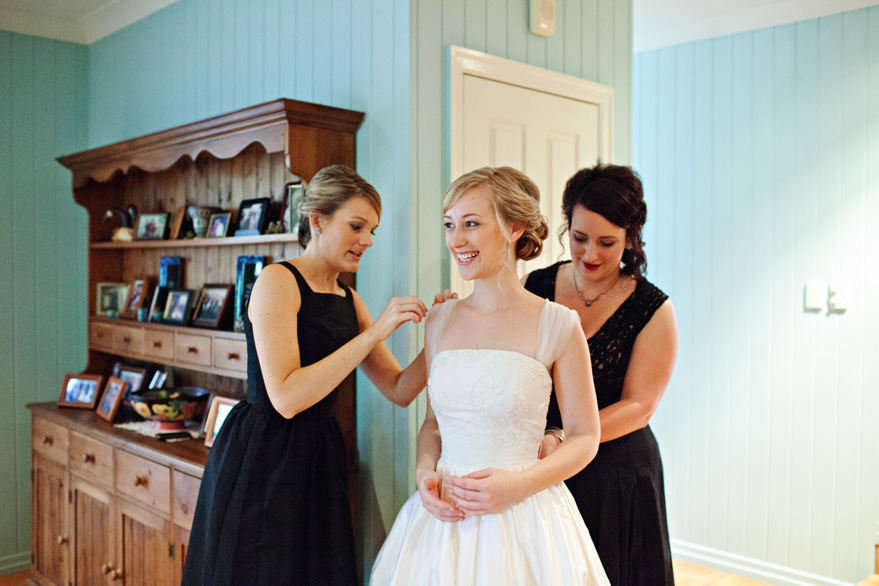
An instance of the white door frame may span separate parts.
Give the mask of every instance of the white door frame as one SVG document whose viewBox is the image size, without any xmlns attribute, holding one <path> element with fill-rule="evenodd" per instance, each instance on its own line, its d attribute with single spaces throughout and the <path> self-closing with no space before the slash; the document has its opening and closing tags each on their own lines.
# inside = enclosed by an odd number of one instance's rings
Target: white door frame
<svg viewBox="0 0 879 586">
<path fill-rule="evenodd" d="M 469 75 L 594 104 L 598 107 L 598 162 L 612 163 L 613 153 L 613 112 L 614 88 L 565 74 L 552 71 L 456 46 L 450 46 L 449 115 L 450 133 L 449 172 L 448 183 L 464 173 L 463 160 L 464 76 Z M 452 262 L 450 277 L 452 291 L 464 291 L 463 282 L 458 275 L 456 265 Z"/>
</svg>

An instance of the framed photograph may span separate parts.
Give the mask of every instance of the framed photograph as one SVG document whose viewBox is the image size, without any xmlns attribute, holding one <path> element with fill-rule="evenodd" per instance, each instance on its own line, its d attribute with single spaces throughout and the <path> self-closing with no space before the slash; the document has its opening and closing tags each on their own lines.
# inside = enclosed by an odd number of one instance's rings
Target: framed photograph
<svg viewBox="0 0 879 586">
<path fill-rule="evenodd" d="M 127 299 L 128 284 L 115 282 L 100 282 L 96 284 L 96 315 L 118 314 L 121 310 Z"/>
<path fill-rule="evenodd" d="M 300 220 L 299 205 L 302 199 L 303 189 L 302 182 L 289 182 L 285 186 L 286 190 L 285 195 L 284 208 L 282 216 L 283 222 L 284 232 L 289 233 L 297 233 Z"/>
<path fill-rule="evenodd" d="M 169 231 L 169 239 L 174 240 L 178 239 L 185 234 L 185 229 L 188 217 L 187 212 L 188 206 L 184 205 L 177 208 L 171 216 Z"/>
<path fill-rule="evenodd" d="M 270 202 L 270 198 L 257 198 L 242 201 L 239 208 L 238 221 L 238 228 L 235 233 L 236 236 L 254 235 L 258 235 L 264 232 L 268 222 Z"/>
<path fill-rule="evenodd" d="M 213 284 L 204 286 L 201 292 L 192 320 L 193 325 L 212 328 L 219 328 L 225 316 L 233 288 L 232 285 Z"/>
<path fill-rule="evenodd" d="M 135 239 L 140 240 L 160 240 L 164 239 L 167 231 L 169 213 L 142 213 L 138 215 L 135 233 Z"/>
<path fill-rule="evenodd" d="M 146 377 L 146 369 L 120 364 L 118 370 L 114 368 L 115 377 L 127 383 L 129 385 L 123 392 L 130 393 L 135 393 L 142 390 L 144 381 Z"/>
<path fill-rule="evenodd" d="M 183 257 L 176 256 L 170 257 L 160 257 L 160 268 L 158 284 L 160 286 L 168 287 L 171 289 L 178 289 L 183 288 L 184 284 Z"/>
<path fill-rule="evenodd" d="M 58 401 L 58 405 L 63 406 L 90 409 L 94 409 L 99 397 L 101 385 L 103 381 L 103 376 L 98 375 L 80 374 L 67 374 L 64 381 Z"/>
<path fill-rule="evenodd" d="M 110 376 L 97 409 L 97 414 L 107 421 L 112 422 L 121 403 L 127 389 L 128 383 L 121 379 Z"/>
<path fill-rule="evenodd" d="M 153 277 L 139 277 L 134 280 L 129 287 L 125 303 L 120 312 L 120 316 L 127 318 L 138 318 L 138 309 L 146 307 L 149 300 L 151 291 L 153 284 Z"/>
<path fill-rule="evenodd" d="M 239 400 L 217 395 L 213 395 L 205 422 L 204 434 L 205 436 L 205 446 L 211 447 L 221 427 L 232 408 L 239 402 Z"/>
<path fill-rule="evenodd" d="M 189 289 L 177 289 L 168 291 L 168 293 L 163 314 L 163 323 L 173 325 L 186 326 L 189 322 L 195 300 L 196 291 Z"/>
<path fill-rule="evenodd" d="M 249 256 L 239 256 L 237 260 L 236 280 L 235 285 L 234 320 L 234 328 L 236 332 L 244 332 L 243 323 L 244 315 L 253 285 L 256 279 L 265 265 L 267 260 L 265 256 L 255 255 Z"/>
<path fill-rule="evenodd" d="M 227 234 L 230 222 L 231 212 L 224 212 L 212 214 L 209 221 L 208 236 L 210 238 L 214 238 L 225 237 Z"/>
<path fill-rule="evenodd" d="M 164 312 L 167 301 L 168 293 L 172 290 L 170 287 L 162 286 L 155 287 L 155 289 L 150 306 L 148 321 L 152 322 L 161 323 L 164 321 Z"/>
</svg>

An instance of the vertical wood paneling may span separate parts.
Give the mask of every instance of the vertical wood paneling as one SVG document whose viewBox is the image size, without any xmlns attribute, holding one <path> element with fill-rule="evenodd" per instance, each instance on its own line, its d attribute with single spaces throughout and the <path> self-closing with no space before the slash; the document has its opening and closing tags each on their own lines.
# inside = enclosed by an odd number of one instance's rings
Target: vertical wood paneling
<svg viewBox="0 0 879 586">
<path fill-rule="evenodd" d="M 70 196 L 70 178 L 59 172 L 54 157 L 81 146 L 85 135 L 85 105 L 84 101 L 85 49 L 72 44 L 0 31 L 0 50 L 5 57 L 0 65 L 0 75 L 6 82 L 0 90 L 0 133 L 15 140 L 4 140 L 0 151 L 0 244 L 5 260 L 0 265 L 0 275 L 11 287 L 0 303 L 0 443 L 6 448 L 0 454 L 0 490 L 4 496 L 0 516 L 0 574 L 17 569 L 26 561 L 30 545 L 30 429 L 27 402 L 56 399 L 62 373 L 80 371 L 85 361 L 81 347 L 85 339 L 85 316 L 71 313 L 76 305 L 85 306 L 85 298 L 77 289 L 85 279 L 85 256 L 78 251 L 71 252 L 71 243 L 84 234 L 77 223 L 83 220 Z"/>
<path fill-rule="evenodd" d="M 652 280 L 668 291 L 675 303 L 682 338 L 675 376 L 654 422 L 664 452 L 672 539 L 734 555 L 744 565 L 772 564 L 811 576 L 816 581 L 857 582 L 871 572 L 878 517 L 879 435 L 874 419 L 879 407 L 875 386 L 879 337 L 868 324 L 879 319 L 871 301 L 879 292 L 879 277 L 870 269 L 870 251 L 879 246 L 874 229 L 879 199 L 879 121 L 874 98 L 879 92 L 879 8 L 868 9 L 641 54 L 635 62 L 637 100 L 635 165 L 643 175 L 646 193 L 655 190 L 646 232 Z M 838 279 L 849 283 L 851 307 L 842 314 L 803 311 L 803 289 L 807 279 Z M 662 210 L 666 198 L 675 202 L 671 215 Z"/>
</svg>

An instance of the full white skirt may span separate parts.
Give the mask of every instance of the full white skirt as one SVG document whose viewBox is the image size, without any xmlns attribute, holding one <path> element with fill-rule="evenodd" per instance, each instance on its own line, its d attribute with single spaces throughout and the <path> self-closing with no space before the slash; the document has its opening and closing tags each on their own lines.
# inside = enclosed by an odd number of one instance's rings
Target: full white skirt
<svg viewBox="0 0 879 586">
<path fill-rule="evenodd" d="M 425 510 L 417 492 L 409 498 L 401 510 L 373 566 L 370 584 L 374 586 L 512 586 L 610 586 L 588 532 L 572 496 L 563 483 L 548 488 L 496 514 L 468 518 L 462 522 L 444 523 Z M 441 463 L 438 469 L 444 474 L 463 475 L 476 471 L 471 468 L 449 468 Z"/>
</svg>

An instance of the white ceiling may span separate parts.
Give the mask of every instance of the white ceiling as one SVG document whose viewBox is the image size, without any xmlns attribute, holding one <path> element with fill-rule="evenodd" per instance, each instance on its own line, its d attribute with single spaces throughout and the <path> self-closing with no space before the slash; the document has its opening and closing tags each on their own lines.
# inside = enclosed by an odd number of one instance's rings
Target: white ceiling
<svg viewBox="0 0 879 586">
<path fill-rule="evenodd" d="M 879 5 L 879 0 L 633 0 L 634 48 L 636 53 L 679 44 L 800 21 L 875 5 Z"/>
<path fill-rule="evenodd" d="M 633 0 L 634 50 L 640 52 L 699 40 L 799 21 L 879 4 L 879 0 Z M 0 0 L 0 29 L 83 44 L 90 44 L 173 3 L 178 0 Z M 560 3 L 580 0 L 555 0 Z"/>
</svg>

